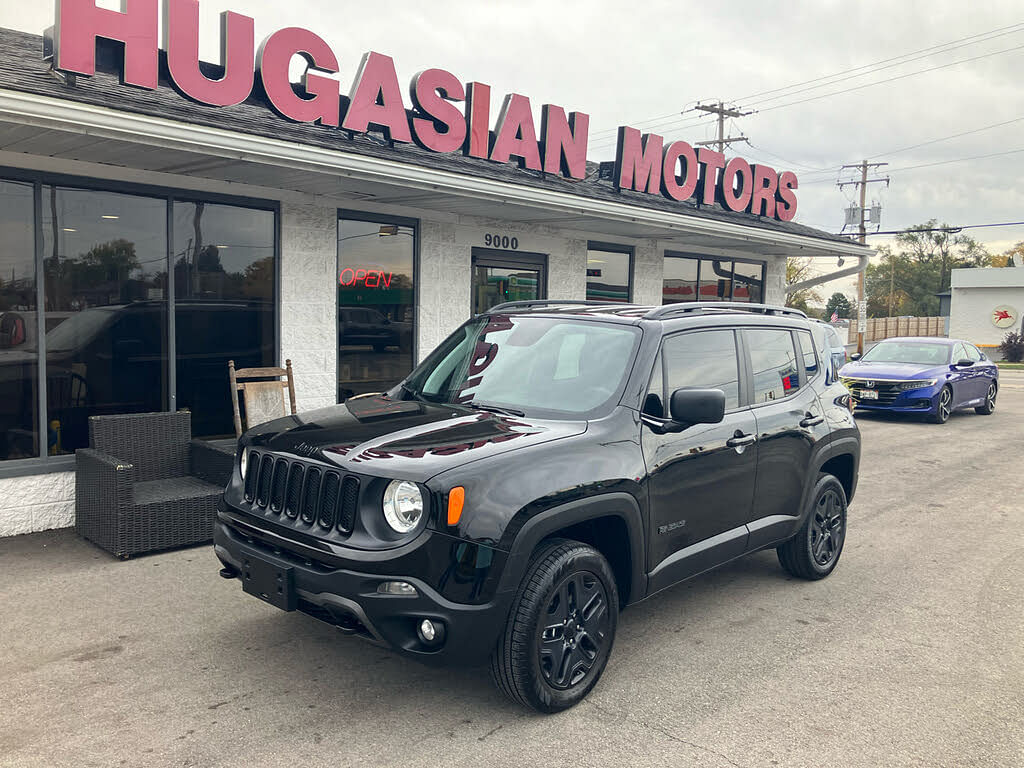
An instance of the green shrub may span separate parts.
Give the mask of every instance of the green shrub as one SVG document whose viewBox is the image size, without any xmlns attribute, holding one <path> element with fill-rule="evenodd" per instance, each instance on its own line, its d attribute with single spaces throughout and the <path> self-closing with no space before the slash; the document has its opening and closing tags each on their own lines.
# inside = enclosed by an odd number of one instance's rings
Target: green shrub
<svg viewBox="0 0 1024 768">
<path fill-rule="evenodd" d="M 1012 331 L 1007 333 L 1003 340 L 999 346 L 999 350 L 1006 361 L 1016 363 L 1021 362 L 1024 358 L 1024 334 Z"/>
</svg>

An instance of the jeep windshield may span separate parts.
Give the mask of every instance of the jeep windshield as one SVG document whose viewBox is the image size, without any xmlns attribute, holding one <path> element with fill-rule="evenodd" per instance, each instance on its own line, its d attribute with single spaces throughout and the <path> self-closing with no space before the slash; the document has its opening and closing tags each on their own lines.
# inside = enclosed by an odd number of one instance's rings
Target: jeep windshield
<svg viewBox="0 0 1024 768">
<path fill-rule="evenodd" d="M 525 414 L 545 418 L 591 418 L 607 410 L 623 389 L 641 336 L 638 327 L 578 319 L 495 314 L 473 319 L 448 338 L 394 391 L 394 396 L 438 403 L 459 404 L 501 412 Z"/>
</svg>

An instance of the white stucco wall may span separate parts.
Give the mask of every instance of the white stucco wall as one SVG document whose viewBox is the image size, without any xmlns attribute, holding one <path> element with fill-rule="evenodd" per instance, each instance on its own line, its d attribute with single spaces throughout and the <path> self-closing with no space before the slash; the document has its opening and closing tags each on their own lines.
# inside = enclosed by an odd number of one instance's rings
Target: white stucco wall
<svg viewBox="0 0 1024 768">
<path fill-rule="evenodd" d="M 60 472 L 0 479 L 0 537 L 70 526 L 74 524 L 74 494 L 75 476 L 73 472 Z"/>
<path fill-rule="evenodd" d="M 952 271 L 952 281 L 949 326 L 949 337 L 961 338 L 979 345 L 998 345 L 1009 330 L 1020 330 L 1020 319 L 1014 327 L 1000 329 L 992 323 L 993 311 L 998 306 L 1006 305 L 1016 310 L 1018 319 L 1024 311 L 1024 266 L 1014 268 L 958 269 Z M 998 358 L 998 352 L 990 347 L 985 350 L 988 355 Z"/>
</svg>

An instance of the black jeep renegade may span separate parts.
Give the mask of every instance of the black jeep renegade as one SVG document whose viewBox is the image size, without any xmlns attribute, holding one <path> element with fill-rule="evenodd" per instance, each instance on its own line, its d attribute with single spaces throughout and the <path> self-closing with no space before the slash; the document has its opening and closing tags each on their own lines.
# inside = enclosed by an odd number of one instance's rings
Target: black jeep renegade
<svg viewBox="0 0 1024 768">
<path fill-rule="evenodd" d="M 285 611 L 297 609 L 422 661 L 463 665 L 487 661 L 500 688 L 515 700 L 547 713 L 579 702 L 597 682 L 611 653 L 620 608 L 745 554 L 773 546 L 784 569 L 799 578 L 820 579 L 834 570 L 844 545 L 847 506 L 856 488 L 860 442 L 846 390 L 837 380 L 823 331 L 797 311 L 760 305 L 700 303 L 656 307 L 547 301 L 506 303 L 465 323 L 393 390 L 261 425 L 242 435 L 235 473 L 222 498 L 214 535 L 224 577 L 240 577 L 244 590 Z"/>
</svg>

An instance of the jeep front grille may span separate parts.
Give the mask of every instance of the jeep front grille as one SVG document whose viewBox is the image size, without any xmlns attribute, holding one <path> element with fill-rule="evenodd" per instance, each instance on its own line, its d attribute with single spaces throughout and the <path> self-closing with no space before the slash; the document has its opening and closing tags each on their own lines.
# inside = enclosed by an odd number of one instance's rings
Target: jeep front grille
<svg viewBox="0 0 1024 768">
<path fill-rule="evenodd" d="M 344 535 L 350 534 L 354 527 L 359 504 L 360 481 L 357 476 L 317 466 L 281 455 L 251 451 L 248 462 L 248 473 L 245 479 L 245 497 L 254 510 L 281 516 L 297 528 L 317 528 L 324 533 L 335 530 Z"/>
</svg>

